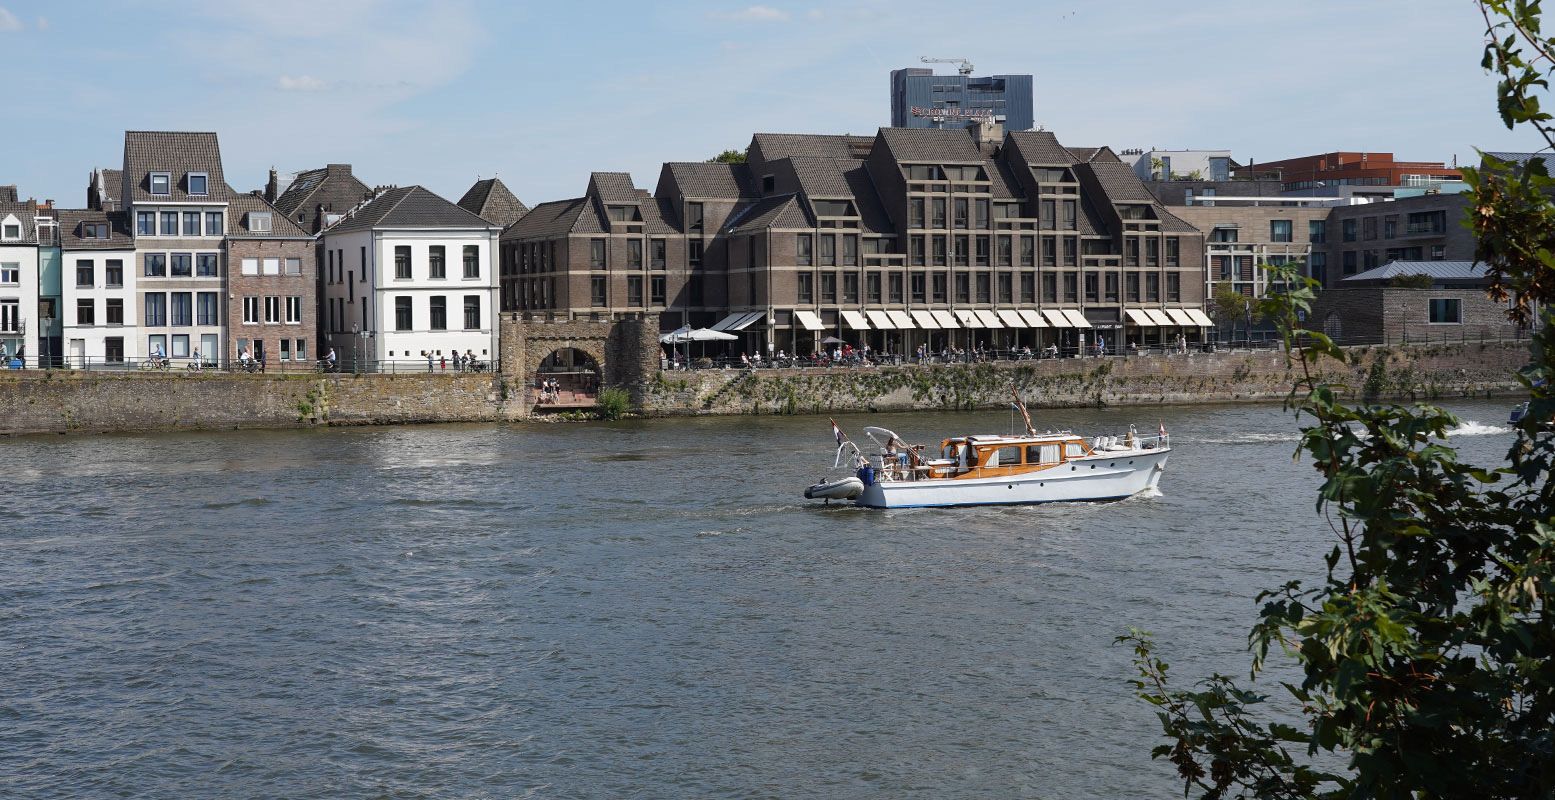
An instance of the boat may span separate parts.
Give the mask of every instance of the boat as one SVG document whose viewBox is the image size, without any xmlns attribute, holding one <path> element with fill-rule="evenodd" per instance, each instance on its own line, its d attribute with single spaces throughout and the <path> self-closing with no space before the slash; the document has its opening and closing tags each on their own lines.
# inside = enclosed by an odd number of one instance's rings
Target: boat
<svg viewBox="0 0 1555 800">
<path fill-rule="evenodd" d="M 1018 396 L 1014 404 L 1025 421 L 1025 433 L 954 436 L 942 439 L 938 450 L 927 451 L 923 445 L 909 445 L 892 430 L 870 426 L 863 430 L 879 449 L 867 455 L 831 421 L 838 448 L 834 467 L 840 467 L 844 458 L 851 455 L 854 477 L 863 489 L 850 498 L 855 505 L 873 508 L 945 507 L 1119 500 L 1156 488 L 1171 452 L 1170 439 L 1163 425 L 1156 436 L 1140 435 L 1132 425 L 1124 435 L 1087 438 L 1067 430 L 1037 432 Z"/>
<path fill-rule="evenodd" d="M 860 478 L 851 475 L 836 479 L 824 480 L 812 485 L 803 492 L 806 499 L 843 500 L 851 500 L 863 493 L 865 486 Z"/>
</svg>

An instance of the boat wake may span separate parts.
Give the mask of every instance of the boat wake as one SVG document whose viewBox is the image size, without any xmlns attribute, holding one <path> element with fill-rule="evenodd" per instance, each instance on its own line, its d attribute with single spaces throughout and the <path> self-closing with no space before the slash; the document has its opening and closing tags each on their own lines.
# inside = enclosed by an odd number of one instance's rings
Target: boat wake
<svg viewBox="0 0 1555 800">
<path fill-rule="evenodd" d="M 1486 425 L 1474 420 L 1463 421 L 1460 426 L 1445 431 L 1447 437 L 1494 435 L 1508 434 L 1513 432 L 1513 428 L 1495 425 Z"/>
<path fill-rule="evenodd" d="M 1297 433 L 1244 433 L 1222 438 L 1193 439 L 1193 443 L 1224 445 L 1281 443 L 1296 442 L 1301 439 L 1301 435 Z"/>
</svg>

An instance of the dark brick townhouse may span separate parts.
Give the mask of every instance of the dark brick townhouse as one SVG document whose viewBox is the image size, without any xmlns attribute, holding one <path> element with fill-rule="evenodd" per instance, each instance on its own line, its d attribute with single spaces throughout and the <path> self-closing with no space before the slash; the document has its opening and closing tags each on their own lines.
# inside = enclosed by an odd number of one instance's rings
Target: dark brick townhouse
<svg viewBox="0 0 1555 800">
<path fill-rule="evenodd" d="M 275 367 L 312 368 L 317 344 L 317 275 L 314 237 L 258 195 L 238 195 L 229 207 L 232 223 L 226 241 L 228 271 L 226 312 L 234 356 L 245 350 L 254 358 L 264 361 L 267 369 Z"/>
</svg>

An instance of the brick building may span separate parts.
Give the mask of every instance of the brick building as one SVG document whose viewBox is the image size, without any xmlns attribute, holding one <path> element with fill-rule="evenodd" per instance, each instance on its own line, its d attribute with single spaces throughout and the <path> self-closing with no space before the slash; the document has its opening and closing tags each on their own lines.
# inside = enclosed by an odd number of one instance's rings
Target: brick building
<svg viewBox="0 0 1555 800">
<path fill-rule="evenodd" d="M 1469 341 L 1519 337 L 1528 335 L 1506 317 L 1507 303 L 1492 301 L 1485 292 L 1489 284 L 1483 265 L 1472 261 L 1398 261 L 1342 279 L 1337 287 L 1319 293 L 1311 309 L 1308 325 L 1344 344 L 1373 344 L 1453 340 Z M 1395 285 L 1397 279 L 1410 276 L 1429 276 L 1431 288 L 1411 288 Z"/>
<path fill-rule="evenodd" d="M 236 358 L 244 351 L 270 368 L 312 368 L 313 349 L 318 341 L 317 314 L 317 287 L 318 273 L 314 238 L 261 197 L 253 195 L 237 195 L 228 207 L 232 225 L 224 242 L 228 267 L 226 307 L 230 343 L 227 358 Z"/>
<path fill-rule="evenodd" d="M 1344 186 L 1389 187 L 1420 186 L 1463 179 L 1460 172 L 1440 162 L 1420 162 L 1396 161 L 1392 153 L 1362 152 L 1332 152 L 1323 154 L 1259 163 L 1256 168 L 1257 175 L 1276 175 L 1287 192 L 1304 192 Z"/>
<path fill-rule="evenodd" d="M 1327 219 L 1332 209 L 1326 208 L 1275 205 L 1225 205 L 1180 207 L 1172 209 L 1172 213 L 1193 225 L 1204 234 L 1206 297 L 1212 298 L 1223 287 L 1254 297 L 1262 297 L 1269 289 L 1266 273 L 1256 267 L 1265 264 L 1303 263 L 1305 273 L 1320 276 L 1324 269 L 1324 256 L 1313 249 L 1325 241 Z"/>
<path fill-rule="evenodd" d="M 1333 207 L 1328 215 L 1324 243 L 1313 251 L 1325 264 L 1326 286 L 1336 286 L 1338 281 L 1397 261 L 1471 261 L 1475 254 L 1475 242 L 1471 231 L 1462 224 L 1469 200 L 1464 194 L 1427 194 L 1383 202 Z"/>
<path fill-rule="evenodd" d="M 995 125 L 952 130 L 885 128 L 872 137 L 756 133 L 744 164 L 672 163 L 663 166 L 655 192 L 641 190 L 623 173 L 595 173 L 580 198 L 540 204 L 502 236 L 502 297 L 505 309 L 595 314 L 659 312 L 663 328 L 712 326 L 742 335 L 734 350 L 811 352 L 828 334 L 898 352 L 927 347 L 1075 346 L 1101 329 L 1109 342 L 1165 340 L 1182 332 L 1195 339 L 1204 325 L 1203 235 L 1160 204 L 1110 148 L 1066 148 L 1048 131 L 1001 132 Z"/>
</svg>

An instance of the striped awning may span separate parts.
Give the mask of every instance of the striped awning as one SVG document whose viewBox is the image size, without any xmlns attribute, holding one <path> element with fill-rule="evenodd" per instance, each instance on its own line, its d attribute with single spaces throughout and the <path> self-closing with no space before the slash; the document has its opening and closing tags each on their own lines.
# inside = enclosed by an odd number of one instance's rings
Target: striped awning
<svg viewBox="0 0 1555 800">
<path fill-rule="evenodd" d="M 1198 327 L 1214 327 L 1214 322 L 1205 314 L 1200 310 L 1195 308 L 1185 309 L 1189 315 L 1193 318 Z"/>
<path fill-rule="evenodd" d="M 944 327 L 934 314 L 927 310 L 914 310 L 910 312 L 913 320 L 916 322 L 918 327 L 928 330 L 935 330 Z"/>
<path fill-rule="evenodd" d="M 1004 327 L 997 314 L 990 310 L 976 310 L 975 313 L 984 326 L 988 328 L 1000 328 Z"/>
<path fill-rule="evenodd" d="M 915 326 L 912 318 L 907 311 L 892 310 L 887 312 L 895 327 L 902 329 L 913 329 Z"/>
<path fill-rule="evenodd" d="M 1153 319 L 1158 326 L 1171 327 L 1175 327 L 1179 324 L 1161 309 L 1145 309 L 1146 313 Z"/>
<path fill-rule="evenodd" d="M 866 310 L 864 313 L 873 328 L 882 330 L 891 329 L 897 327 L 886 313 L 886 312 L 878 310 Z"/>
<path fill-rule="evenodd" d="M 1038 328 L 1048 327 L 1048 323 L 1044 319 L 1040 311 L 1033 309 L 1020 309 L 1019 313 L 1029 327 Z"/>
<path fill-rule="evenodd" d="M 807 310 L 796 310 L 794 313 L 795 317 L 803 326 L 806 330 L 817 331 L 824 330 L 824 326 L 820 318 L 815 312 Z"/>
<path fill-rule="evenodd" d="M 933 310 L 934 319 L 939 323 L 939 327 L 945 329 L 957 329 L 961 327 L 957 320 L 956 316 L 947 310 Z"/>
<path fill-rule="evenodd" d="M 842 310 L 841 314 L 848 327 L 854 330 L 863 331 L 870 330 L 870 326 L 864 315 L 857 311 L 851 310 Z"/>
<path fill-rule="evenodd" d="M 1000 309 L 997 314 L 1006 327 L 1017 328 L 1028 327 L 1025 321 L 1017 311 L 1008 309 Z"/>
<path fill-rule="evenodd" d="M 954 312 L 956 319 L 960 322 L 962 327 L 971 328 L 981 328 L 985 327 L 976 313 L 971 310 L 963 309 L 956 309 Z"/>
<path fill-rule="evenodd" d="M 746 318 L 754 316 L 751 312 L 739 312 L 729 315 L 722 319 L 711 327 L 712 330 L 721 331 L 736 329 L 734 326 Z M 760 311 L 754 315 L 760 315 Z"/>
<path fill-rule="evenodd" d="M 1157 323 L 1150 317 L 1150 315 L 1139 309 L 1125 309 L 1125 313 L 1130 323 L 1140 327 L 1155 327 Z"/>
<path fill-rule="evenodd" d="M 1067 328 L 1073 326 L 1066 315 L 1061 310 L 1049 309 L 1042 312 L 1050 324 L 1054 327 Z"/>
<path fill-rule="evenodd" d="M 1092 327 L 1081 311 L 1071 309 L 1066 309 L 1062 312 L 1068 319 L 1073 327 L 1080 328 L 1088 328 Z"/>
<path fill-rule="evenodd" d="M 1178 325 L 1186 327 L 1197 327 L 1196 322 L 1188 312 L 1182 309 L 1166 309 L 1167 313 L 1171 316 Z"/>
<path fill-rule="evenodd" d="M 766 312 L 761 311 L 748 314 L 725 329 L 731 331 L 737 331 L 744 330 L 763 319 Z"/>
</svg>

